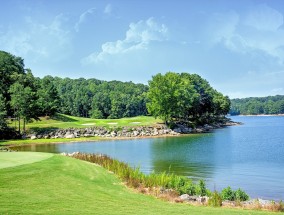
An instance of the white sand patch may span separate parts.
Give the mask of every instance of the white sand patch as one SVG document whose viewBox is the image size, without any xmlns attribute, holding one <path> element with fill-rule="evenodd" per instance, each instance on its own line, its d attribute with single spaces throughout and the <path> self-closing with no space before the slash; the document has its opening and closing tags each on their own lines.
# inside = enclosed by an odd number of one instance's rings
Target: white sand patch
<svg viewBox="0 0 284 215">
<path fill-rule="evenodd" d="M 115 125 L 119 123 L 112 122 L 110 123 L 106 123 L 110 125 Z"/>
<path fill-rule="evenodd" d="M 131 124 L 140 124 L 142 122 L 131 122 Z"/>
<path fill-rule="evenodd" d="M 91 125 L 95 125 L 95 123 L 87 123 L 85 124 L 81 124 L 87 126 Z"/>
</svg>

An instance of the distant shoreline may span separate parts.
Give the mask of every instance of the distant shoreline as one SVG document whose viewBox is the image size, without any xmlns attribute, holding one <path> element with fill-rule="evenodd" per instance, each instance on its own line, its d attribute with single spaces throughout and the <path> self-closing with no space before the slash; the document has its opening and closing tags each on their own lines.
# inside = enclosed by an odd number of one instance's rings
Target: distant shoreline
<svg viewBox="0 0 284 215">
<path fill-rule="evenodd" d="M 284 114 L 263 114 L 249 115 L 239 114 L 241 115 L 232 115 L 229 117 L 236 116 L 256 116 L 260 117 L 275 116 L 284 116 Z"/>
</svg>

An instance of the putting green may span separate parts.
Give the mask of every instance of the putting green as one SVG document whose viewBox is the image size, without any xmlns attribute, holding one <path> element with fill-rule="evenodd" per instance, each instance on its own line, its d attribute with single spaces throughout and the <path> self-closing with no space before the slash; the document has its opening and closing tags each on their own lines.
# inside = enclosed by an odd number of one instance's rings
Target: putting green
<svg viewBox="0 0 284 215">
<path fill-rule="evenodd" d="M 17 166 L 36 162 L 49 158 L 53 156 L 53 154 L 49 153 L 28 152 L 27 152 L 0 152 L 0 169 L 3 168 L 5 168 Z"/>
</svg>

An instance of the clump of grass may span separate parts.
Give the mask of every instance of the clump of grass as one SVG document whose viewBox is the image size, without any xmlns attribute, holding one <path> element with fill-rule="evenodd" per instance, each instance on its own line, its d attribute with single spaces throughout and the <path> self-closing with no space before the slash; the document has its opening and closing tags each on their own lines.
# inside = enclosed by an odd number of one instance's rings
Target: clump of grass
<svg viewBox="0 0 284 215">
<path fill-rule="evenodd" d="M 216 191 L 214 191 L 212 195 L 209 199 L 208 201 L 208 205 L 214 207 L 221 207 L 222 205 L 222 199 L 220 194 Z"/>
<path fill-rule="evenodd" d="M 129 187 L 140 188 L 141 192 L 145 192 L 143 188 L 161 188 L 161 190 L 165 189 L 169 190 L 173 190 L 173 193 L 180 195 L 184 194 L 205 196 L 209 192 L 206 188 L 206 183 L 202 180 L 198 184 L 194 184 L 191 179 L 185 177 L 167 173 L 165 172 L 156 174 L 154 172 L 148 175 L 145 174 L 140 171 L 140 168 L 132 168 L 127 164 L 123 162 L 113 159 L 106 155 L 91 154 L 79 153 L 73 153 L 72 157 L 101 165 L 101 166 L 114 173 L 125 182 Z"/>
</svg>

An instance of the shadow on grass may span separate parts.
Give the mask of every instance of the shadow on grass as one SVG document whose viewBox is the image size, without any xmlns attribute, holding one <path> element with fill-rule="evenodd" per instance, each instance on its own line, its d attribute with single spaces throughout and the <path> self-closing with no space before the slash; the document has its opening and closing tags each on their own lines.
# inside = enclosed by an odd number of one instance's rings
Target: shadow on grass
<svg viewBox="0 0 284 215">
<path fill-rule="evenodd" d="M 55 115 L 51 117 L 51 119 L 65 122 L 74 122 L 79 120 L 74 119 L 64 115 L 59 114 L 55 114 Z"/>
</svg>

